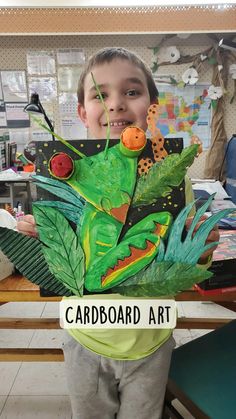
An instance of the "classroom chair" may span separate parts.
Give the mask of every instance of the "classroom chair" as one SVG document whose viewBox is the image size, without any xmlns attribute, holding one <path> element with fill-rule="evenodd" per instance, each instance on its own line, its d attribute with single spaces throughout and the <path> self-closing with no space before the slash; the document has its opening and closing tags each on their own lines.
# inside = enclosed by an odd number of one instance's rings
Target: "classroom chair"
<svg viewBox="0 0 236 419">
<path fill-rule="evenodd" d="M 191 414 L 195 419 L 232 419 L 236 418 L 236 319 L 218 329 L 208 333 L 175 349 L 172 357 L 167 388 L 163 415 L 163 419 L 172 418 L 178 419 L 182 417 L 172 404 L 173 399 L 179 400 Z"/>
</svg>

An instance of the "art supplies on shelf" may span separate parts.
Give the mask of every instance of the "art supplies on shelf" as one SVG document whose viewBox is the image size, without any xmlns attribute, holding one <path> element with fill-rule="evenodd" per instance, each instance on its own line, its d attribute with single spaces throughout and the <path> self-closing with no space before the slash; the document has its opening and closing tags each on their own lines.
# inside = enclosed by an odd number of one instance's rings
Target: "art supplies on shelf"
<svg viewBox="0 0 236 419">
<path fill-rule="evenodd" d="M 16 208 L 14 208 L 14 210 L 15 218 L 17 222 L 23 219 L 24 215 L 25 215 L 23 209 L 22 211 L 22 206 L 19 202 Z"/>
</svg>

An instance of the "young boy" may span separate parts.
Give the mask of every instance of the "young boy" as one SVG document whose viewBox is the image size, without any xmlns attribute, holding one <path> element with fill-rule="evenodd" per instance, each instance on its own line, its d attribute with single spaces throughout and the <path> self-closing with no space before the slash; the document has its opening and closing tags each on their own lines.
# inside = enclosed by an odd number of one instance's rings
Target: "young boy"
<svg viewBox="0 0 236 419">
<path fill-rule="evenodd" d="M 73 414 L 73 419 L 150 419 L 157 419 L 161 417 L 166 384 L 171 356 L 174 345 L 174 341 L 171 330 L 161 329 L 124 330 L 120 329 L 87 329 L 79 330 L 69 330 L 71 337 L 64 347 L 65 362 Z M 119 138 L 123 129 L 128 126 L 135 125 L 146 131 L 147 127 L 146 119 L 148 106 L 157 101 L 158 92 L 151 73 L 141 59 L 134 54 L 122 48 L 107 48 L 100 51 L 90 58 L 81 76 L 78 91 L 78 114 L 93 138 L 106 139 L 107 122 L 105 112 L 93 83 L 91 72 L 99 87 L 109 113 L 111 138 Z M 34 218 L 29 214 L 24 221 L 18 222 L 18 230 L 26 234 L 37 236 Z M 207 241 L 217 241 L 219 234 L 215 231 L 211 231 Z M 186 190 L 186 203 L 193 200 L 191 187 Z M 202 256 L 203 261 L 212 253 L 211 249 Z"/>
</svg>

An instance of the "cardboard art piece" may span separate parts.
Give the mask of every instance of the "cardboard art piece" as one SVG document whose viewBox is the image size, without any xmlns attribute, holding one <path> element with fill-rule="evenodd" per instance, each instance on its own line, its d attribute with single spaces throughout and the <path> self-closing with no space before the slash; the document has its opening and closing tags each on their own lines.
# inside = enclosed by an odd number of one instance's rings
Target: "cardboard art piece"
<svg viewBox="0 0 236 419">
<path fill-rule="evenodd" d="M 212 216 L 202 223 L 196 234 L 192 233 L 213 197 L 197 211 L 189 231 L 184 239 L 185 222 L 194 204 L 185 206 L 184 193 L 184 179 L 188 168 L 193 162 L 198 150 L 197 144 L 186 148 L 179 154 L 175 153 L 169 154 L 167 149 L 164 150 L 165 141 L 159 132 L 155 131 L 156 140 L 151 142 L 151 150 L 155 146 L 154 160 L 144 154 L 147 147 L 146 134 L 138 127 L 128 127 L 122 132 L 120 141 L 101 151 L 88 156 L 84 152 L 79 156 L 57 150 L 58 141 L 53 143 L 53 150 L 47 162 L 50 177 L 35 175 L 37 185 L 61 200 L 40 201 L 33 203 L 33 211 L 40 239 L 31 238 L 6 229 L 0 228 L 0 248 L 23 274 L 30 280 L 57 294 L 83 296 L 84 292 L 91 293 L 113 292 L 131 296 L 156 296 L 173 295 L 211 276 L 210 272 L 199 267 L 197 262 L 203 252 L 216 244 L 205 245 L 206 238 L 218 220 L 227 214 L 230 210 L 225 210 Z M 148 123 L 151 127 L 152 113 L 148 112 Z M 159 138 L 161 145 L 157 151 L 156 145 Z M 147 171 L 148 159 L 152 160 Z M 157 118 L 155 110 L 153 118 Z"/>
</svg>

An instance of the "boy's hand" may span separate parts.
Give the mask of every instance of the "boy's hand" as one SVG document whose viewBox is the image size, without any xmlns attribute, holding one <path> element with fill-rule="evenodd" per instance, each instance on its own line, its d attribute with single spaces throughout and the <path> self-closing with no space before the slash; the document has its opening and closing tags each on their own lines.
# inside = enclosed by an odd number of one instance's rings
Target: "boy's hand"
<svg viewBox="0 0 236 419">
<path fill-rule="evenodd" d="M 20 233 L 33 237 L 38 237 L 38 233 L 37 233 L 35 220 L 33 216 L 29 214 L 30 215 L 25 215 L 21 221 L 18 221 L 17 225 L 17 229 Z"/>
<path fill-rule="evenodd" d="M 219 230 L 216 224 L 209 234 L 206 240 L 205 244 L 208 244 L 219 241 L 220 236 L 219 234 Z M 198 262 L 198 263 L 202 264 L 207 263 L 209 256 L 213 256 L 212 255 L 217 246 L 214 246 L 203 253 L 200 258 Z M 207 216 L 203 215 L 200 220 L 197 224 L 194 230 L 193 235 L 194 235 L 199 228 L 202 223 L 207 219 Z M 191 224 L 193 219 L 193 217 L 189 217 L 186 221 L 186 229 L 189 230 Z"/>
</svg>

